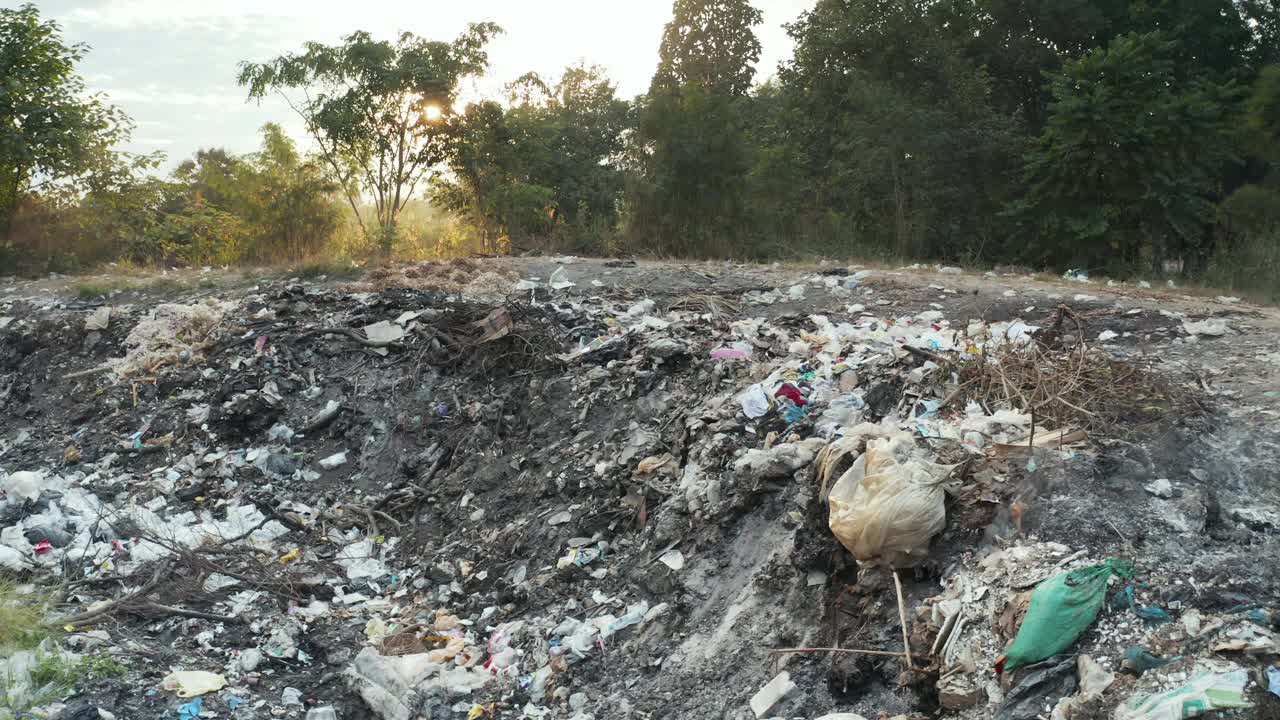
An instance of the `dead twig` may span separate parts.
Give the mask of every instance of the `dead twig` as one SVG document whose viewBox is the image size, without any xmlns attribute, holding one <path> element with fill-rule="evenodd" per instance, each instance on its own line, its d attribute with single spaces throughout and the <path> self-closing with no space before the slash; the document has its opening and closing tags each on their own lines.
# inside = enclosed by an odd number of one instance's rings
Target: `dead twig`
<svg viewBox="0 0 1280 720">
<path fill-rule="evenodd" d="M 142 606 L 143 610 L 164 615 L 171 615 L 229 623 L 238 623 L 243 622 L 239 617 L 224 615 L 168 606 L 153 602 L 149 602 Z"/>
<path fill-rule="evenodd" d="M 901 658 L 903 654 L 901 651 L 888 651 L 846 648 L 789 648 L 785 649 L 771 649 L 767 651 L 771 654 L 796 654 L 819 653 L 856 654 Z"/>
<path fill-rule="evenodd" d="M 902 629 L 905 659 L 908 670 L 914 669 L 910 646 L 908 626 L 906 616 L 905 605 L 901 582 L 898 573 L 894 569 L 893 574 L 898 606 L 898 610 Z"/>
</svg>

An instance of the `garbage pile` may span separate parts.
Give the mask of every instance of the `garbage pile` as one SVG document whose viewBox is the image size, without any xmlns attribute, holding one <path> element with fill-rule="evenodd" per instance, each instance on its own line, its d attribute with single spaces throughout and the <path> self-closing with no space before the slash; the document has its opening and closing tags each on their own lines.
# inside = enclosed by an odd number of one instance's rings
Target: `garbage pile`
<svg viewBox="0 0 1280 720">
<path fill-rule="evenodd" d="M 1196 439 L 1214 421 L 1193 377 L 1096 348 L 1093 322 L 1134 317 L 1058 306 L 1007 317 L 948 317 L 945 287 L 907 296 L 865 269 L 801 276 L 763 291 L 743 282 L 723 292 L 627 286 L 627 271 L 568 258 L 534 275 L 473 263 L 417 266 L 349 286 L 286 279 L 213 299 L 176 297 L 157 304 L 45 306 L 12 298 L 0 307 L 0 492 L 1 607 L 47 603 L 42 652 L 104 652 L 128 670 L 121 678 L 84 680 L 58 698 L 31 692 L 31 681 L 3 690 L 17 717 L 451 718 L 784 717 L 1159 718 L 1255 711 L 1269 701 L 1280 583 L 1242 560 L 1271 551 L 1280 521 L 1272 495 L 1221 485 L 1201 464 L 1215 449 Z M 1134 449 L 1153 436 L 1154 458 L 1135 471 Z M 1108 388 L 1138 389 L 1126 398 L 1090 401 Z M 1116 423 L 1140 417 L 1142 432 L 1119 433 Z M 31 678 L 29 653 L 15 672 Z"/>
</svg>

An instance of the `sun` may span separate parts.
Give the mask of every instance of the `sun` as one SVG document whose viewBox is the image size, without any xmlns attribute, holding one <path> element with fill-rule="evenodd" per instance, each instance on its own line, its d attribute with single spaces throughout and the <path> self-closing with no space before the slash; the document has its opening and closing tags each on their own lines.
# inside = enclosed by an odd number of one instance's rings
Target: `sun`
<svg viewBox="0 0 1280 720">
<path fill-rule="evenodd" d="M 424 111 L 424 115 L 427 120 L 432 122 L 439 121 L 443 116 L 443 110 L 441 106 L 433 104 L 425 106 Z"/>
</svg>

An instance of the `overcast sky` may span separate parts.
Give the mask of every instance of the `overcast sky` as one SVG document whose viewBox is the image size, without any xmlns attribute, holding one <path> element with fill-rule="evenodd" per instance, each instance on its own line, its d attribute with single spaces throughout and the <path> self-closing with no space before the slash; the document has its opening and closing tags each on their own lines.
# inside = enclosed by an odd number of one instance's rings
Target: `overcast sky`
<svg viewBox="0 0 1280 720">
<path fill-rule="evenodd" d="M 358 28 L 386 38 L 407 30 L 431 39 L 452 40 L 471 22 L 495 21 L 507 31 L 490 45 L 490 74 L 464 88 L 467 96 L 498 96 L 503 85 L 530 70 L 555 77 L 564 66 L 582 61 L 604 66 L 625 98 L 644 92 L 654 71 L 662 29 L 670 16 L 671 0 L 341 0 L 43 0 L 36 3 L 43 13 L 63 24 L 65 39 L 92 46 L 80 69 L 91 89 L 105 91 L 138 123 L 129 150 L 167 152 L 169 168 L 201 147 L 220 146 L 237 153 L 257 149 L 258 128 L 266 121 L 280 122 L 297 137 L 302 127 L 280 101 L 246 104 L 244 92 L 234 82 L 239 60 L 261 61 L 299 48 L 305 40 L 332 42 Z M 778 62 L 790 56 L 791 44 L 782 27 L 814 4 L 814 0 L 753 0 L 765 17 L 757 32 L 764 48 L 756 79 L 773 75 Z M 0 0 L 0 4 L 17 6 L 16 0 Z"/>
</svg>

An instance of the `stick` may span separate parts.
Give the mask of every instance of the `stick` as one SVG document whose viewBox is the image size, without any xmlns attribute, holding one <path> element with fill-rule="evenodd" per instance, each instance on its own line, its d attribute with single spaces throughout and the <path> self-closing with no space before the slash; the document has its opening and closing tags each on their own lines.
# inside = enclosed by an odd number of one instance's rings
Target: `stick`
<svg viewBox="0 0 1280 720">
<path fill-rule="evenodd" d="M 152 602 L 145 605 L 145 609 L 155 612 L 172 615 L 230 623 L 238 623 L 242 621 L 238 618 L 233 616 L 227 616 L 168 606 Z"/>
<path fill-rule="evenodd" d="M 894 569 L 893 574 L 895 585 L 904 644 L 904 652 L 908 670 L 914 669 L 909 642 L 909 636 L 902 587 L 898 573 Z"/>
<path fill-rule="evenodd" d="M 91 375 L 107 371 L 111 369 L 109 365 L 104 365 L 85 370 L 71 373 L 64 375 L 62 379 L 72 379 Z"/>
<path fill-rule="evenodd" d="M 857 649 L 829 648 L 792 648 L 788 649 L 771 649 L 767 652 L 771 654 L 821 653 L 824 652 L 842 654 L 859 654 L 876 656 L 895 657 L 901 658 L 903 653 L 896 651 L 888 651 Z"/>
</svg>

